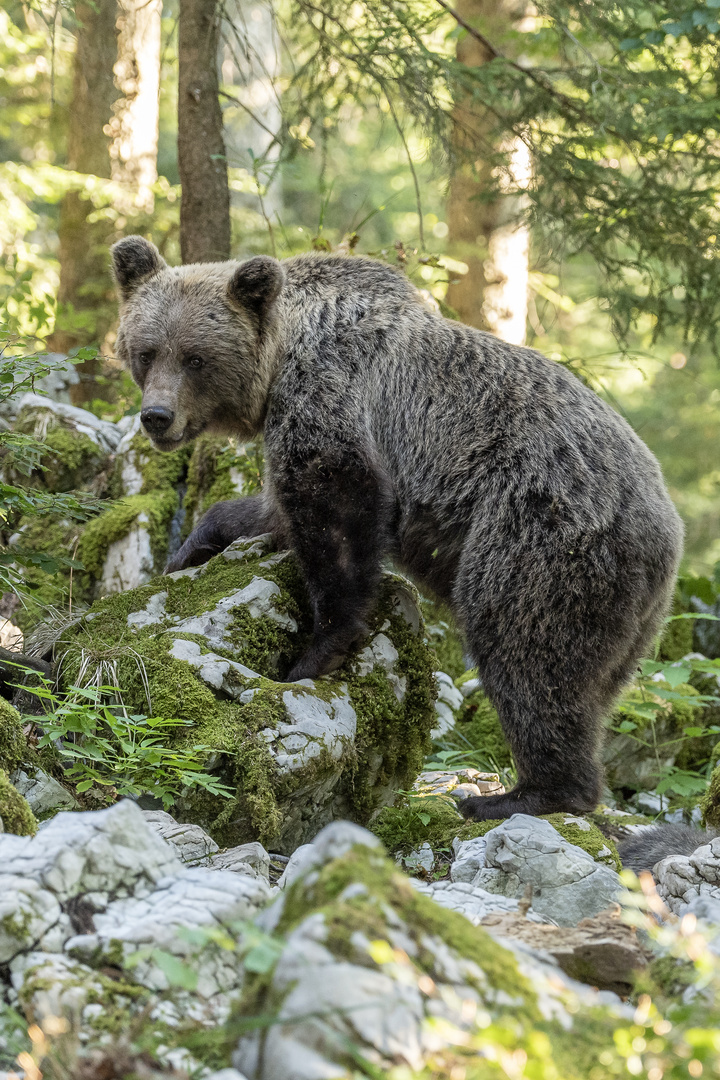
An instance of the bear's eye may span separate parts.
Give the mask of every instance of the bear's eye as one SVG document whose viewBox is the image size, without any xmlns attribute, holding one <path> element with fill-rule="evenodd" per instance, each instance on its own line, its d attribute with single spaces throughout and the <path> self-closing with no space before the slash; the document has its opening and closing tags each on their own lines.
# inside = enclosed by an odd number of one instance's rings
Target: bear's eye
<svg viewBox="0 0 720 1080">
<path fill-rule="evenodd" d="M 154 358 L 155 354 L 154 350 L 147 350 L 139 353 L 139 360 L 142 365 L 146 366 L 150 364 Z"/>
<path fill-rule="evenodd" d="M 191 368 L 197 369 L 204 366 L 204 361 L 202 357 L 196 354 L 188 356 L 186 360 L 186 365 Z"/>
</svg>

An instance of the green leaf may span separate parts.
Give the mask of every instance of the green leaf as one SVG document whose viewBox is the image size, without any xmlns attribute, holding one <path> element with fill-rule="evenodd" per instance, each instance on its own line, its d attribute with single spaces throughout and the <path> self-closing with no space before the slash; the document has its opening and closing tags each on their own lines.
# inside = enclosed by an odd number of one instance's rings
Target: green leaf
<svg viewBox="0 0 720 1080">
<path fill-rule="evenodd" d="M 161 950 L 154 950 L 151 957 L 165 975 L 171 986 L 193 991 L 197 988 L 198 976 L 195 971 L 172 954 Z"/>
<path fill-rule="evenodd" d="M 431 816 L 423 812 L 418 812 L 418 817 L 422 824 L 427 827 L 431 820 Z"/>
<path fill-rule="evenodd" d="M 690 667 L 682 665 L 680 666 L 670 666 L 662 669 L 662 676 L 672 689 L 683 683 L 686 683 L 692 672 Z"/>
<path fill-rule="evenodd" d="M 260 941 L 247 952 L 243 960 L 243 964 L 246 970 L 254 973 L 265 974 L 272 969 L 281 955 L 282 945 L 268 938 Z"/>
</svg>

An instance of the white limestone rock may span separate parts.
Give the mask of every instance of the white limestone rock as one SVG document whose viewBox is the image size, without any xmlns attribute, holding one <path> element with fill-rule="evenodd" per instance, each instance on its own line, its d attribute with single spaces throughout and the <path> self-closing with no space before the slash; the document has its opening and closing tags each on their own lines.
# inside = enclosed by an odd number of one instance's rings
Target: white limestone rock
<svg viewBox="0 0 720 1080">
<path fill-rule="evenodd" d="M 139 512 L 135 524 L 126 535 L 112 542 L 108 547 L 99 583 L 97 589 L 99 595 L 125 591 L 146 584 L 155 574 L 154 558 L 152 553 L 149 529 L 149 518 L 145 512 Z"/>
<path fill-rule="evenodd" d="M 532 891 L 532 909 L 563 926 L 574 926 L 583 918 L 597 914 L 616 900 L 621 888 L 618 874 L 607 866 L 597 862 L 584 850 L 564 840 L 548 821 L 517 813 L 486 834 L 485 865 L 479 869 L 470 884 L 491 893 L 521 899 L 529 885 Z"/>
<path fill-rule="evenodd" d="M 377 667 L 385 672 L 399 702 L 403 701 L 407 688 L 407 679 L 397 674 L 395 669 L 399 659 L 399 655 L 397 650 L 385 633 L 379 633 L 371 641 L 358 655 L 353 667 L 354 673 L 361 676 L 369 674 Z"/>
<path fill-rule="evenodd" d="M 517 912 L 519 908 L 519 900 L 488 892 L 466 881 L 446 880 L 430 883 L 412 879 L 415 888 L 429 897 L 441 906 L 458 912 L 475 925 L 479 925 L 487 915 L 496 913 Z M 536 912 L 529 911 L 527 917 L 534 922 L 550 922 Z"/>
<path fill-rule="evenodd" d="M 53 414 L 79 433 L 85 435 L 108 454 L 116 450 L 123 434 L 115 424 L 100 419 L 88 411 L 35 393 L 27 393 L 20 400 L 18 413 L 38 411 L 39 417 L 44 412 Z"/>
<path fill-rule="evenodd" d="M 323 753 L 327 753 L 332 760 L 340 761 L 353 741 L 357 730 L 357 717 L 349 699 L 346 684 L 341 684 L 340 694 L 333 694 L 328 702 L 309 692 L 299 692 L 294 689 L 285 691 L 282 696 L 287 718 L 287 723 L 279 723 L 276 727 L 261 730 L 260 735 L 266 740 L 268 749 L 281 773 L 294 771 L 302 768 Z"/>
<path fill-rule="evenodd" d="M 452 729 L 456 721 L 456 713 L 463 701 L 463 695 L 457 688 L 449 675 L 441 671 L 435 671 L 435 677 L 438 691 L 435 703 L 435 709 L 437 720 L 436 725 L 431 734 L 433 739 L 438 739 Z"/>
<path fill-rule="evenodd" d="M 140 949 L 160 949 L 180 957 L 197 956 L 193 966 L 198 975 L 197 993 L 206 998 L 237 984 L 240 966 L 235 952 L 202 950 L 198 955 L 194 942 L 177 930 L 210 927 L 220 928 L 237 922 L 250 920 L 270 899 L 270 889 L 264 882 L 226 870 L 208 870 L 202 866 L 181 869 L 157 882 L 153 891 L 144 896 L 132 896 L 111 902 L 104 911 L 94 916 L 95 932 L 72 937 L 65 945 L 67 951 L 80 958 L 89 958 L 121 947 L 124 960 Z M 151 954 L 133 967 L 136 980 L 151 989 L 164 991 L 169 985 L 167 976 Z"/>
<path fill-rule="evenodd" d="M 0 865 L 4 874 L 33 880 L 52 893 L 61 904 L 82 893 L 111 894 L 121 896 L 150 891 L 161 878 L 180 870 L 182 865 L 174 850 L 162 840 L 144 819 L 141 810 L 132 801 L 124 800 L 104 810 L 59 814 L 34 837 L 12 837 L 0 834 Z"/>
<path fill-rule="evenodd" d="M 698 848 L 689 856 L 671 856 L 658 863 L 653 870 L 657 883 L 657 891 L 669 909 L 676 915 L 683 915 L 693 906 L 701 902 L 710 905 L 720 905 L 720 836 L 713 838 L 706 844 Z"/>
<path fill-rule="evenodd" d="M 17 770 L 11 774 L 10 780 L 19 792 L 27 801 L 34 814 L 38 817 L 42 817 L 53 812 L 74 809 L 79 805 L 75 797 L 55 779 L 41 769 L 28 772 Z"/>
<path fill-rule="evenodd" d="M 257 878 L 269 883 L 270 867 L 270 856 L 263 846 L 257 842 L 250 842 L 213 854 L 210 858 L 207 865 L 214 870 L 227 870 Z"/>
<path fill-rule="evenodd" d="M 265 617 L 292 632 L 297 631 L 297 623 L 293 617 L 277 609 L 276 603 L 282 594 L 279 587 L 275 582 L 255 576 L 247 586 L 223 598 L 214 609 L 174 623 L 174 628 L 179 632 L 203 636 L 211 647 L 234 647 L 226 632 L 232 623 L 234 610 L 243 606 L 253 618 Z"/>
<path fill-rule="evenodd" d="M 201 679 L 214 689 L 221 690 L 236 699 L 241 699 L 246 690 L 243 679 L 260 679 L 259 674 L 246 666 L 221 656 L 211 651 L 203 652 L 196 641 L 179 638 L 174 640 L 170 653 L 174 658 L 184 660 L 197 670 Z M 236 675 L 234 680 L 230 675 Z"/>
<path fill-rule="evenodd" d="M 465 841 L 459 841 L 456 837 L 453 841 L 453 849 L 455 857 L 450 869 L 450 875 L 452 882 L 472 883 L 479 871 L 486 867 L 486 850 L 487 844 L 486 837 L 482 836 Z"/>
<path fill-rule="evenodd" d="M 187 865 L 208 865 L 212 856 L 219 851 L 219 846 L 199 825 L 187 823 L 181 825 L 169 814 L 163 811 L 143 811 L 144 818 L 157 834 L 174 847 L 183 863 Z"/>
</svg>

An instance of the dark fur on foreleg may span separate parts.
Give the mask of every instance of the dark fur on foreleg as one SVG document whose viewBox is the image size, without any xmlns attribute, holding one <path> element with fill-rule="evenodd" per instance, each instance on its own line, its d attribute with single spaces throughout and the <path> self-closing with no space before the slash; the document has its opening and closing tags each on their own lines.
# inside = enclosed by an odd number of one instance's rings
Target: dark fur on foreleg
<svg viewBox="0 0 720 1080">
<path fill-rule="evenodd" d="M 381 558 L 388 546 L 387 529 L 391 500 L 388 487 L 382 475 L 358 451 L 348 447 L 331 447 L 314 454 L 276 479 L 276 490 L 284 518 L 288 523 L 291 544 L 303 571 L 314 613 L 313 637 L 309 647 L 286 677 L 289 682 L 305 678 L 313 679 L 333 671 L 342 664 L 350 648 L 367 633 L 366 621 L 377 595 Z"/>
<path fill-rule="evenodd" d="M 230 543 L 242 536 L 252 537 L 268 532 L 275 532 L 272 510 L 263 496 L 259 495 L 216 503 L 208 510 L 174 557 L 170 559 L 165 569 L 165 574 L 204 564 L 213 556 L 224 550 Z"/>
</svg>

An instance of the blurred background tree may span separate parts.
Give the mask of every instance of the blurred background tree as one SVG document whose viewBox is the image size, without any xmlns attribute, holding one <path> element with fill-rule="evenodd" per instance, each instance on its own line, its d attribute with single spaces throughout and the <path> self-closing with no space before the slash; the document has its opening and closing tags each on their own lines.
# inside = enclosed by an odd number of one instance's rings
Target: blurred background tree
<svg viewBox="0 0 720 1080">
<path fill-rule="evenodd" d="M 107 245 L 130 231 L 150 236 L 171 262 L 273 252 L 281 257 L 308 248 L 363 251 L 398 264 L 449 312 L 516 342 L 524 340 L 571 367 L 617 406 L 657 453 L 688 528 L 687 558 L 695 570 L 707 570 L 720 556 L 720 417 L 718 223 L 718 44 L 720 0 L 626 0 L 622 5 L 563 0 L 353 0 L 165 0 L 95 0 L 75 6 L 67 0 L 0 0 L 0 283 L 7 325 L 62 353 L 94 342 L 107 358 L 86 367 L 76 397 L 100 412 L 137 407 L 112 358 L 114 304 L 107 268 Z"/>
</svg>

